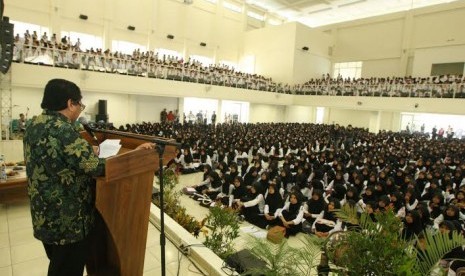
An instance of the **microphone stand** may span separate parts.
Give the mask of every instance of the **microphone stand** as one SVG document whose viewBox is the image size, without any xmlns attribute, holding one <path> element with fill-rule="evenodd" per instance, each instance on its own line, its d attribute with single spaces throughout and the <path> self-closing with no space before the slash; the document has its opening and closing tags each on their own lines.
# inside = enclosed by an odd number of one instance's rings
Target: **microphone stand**
<svg viewBox="0 0 465 276">
<path fill-rule="evenodd" d="M 166 145 L 170 145 L 180 147 L 180 143 L 167 139 L 162 139 L 151 136 L 145 135 L 134 134 L 125 132 L 108 130 L 102 129 L 97 129 L 89 127 L 92 131 L 101 133 L 112 134 L 132 138 L 148 141 L 156 144 L 156 148 L 159 156 L 159 176 L 160 190 L 159 194 L 160 206 L 160 235 L 161 257 L 161 270 L 162 276 L 166 276 L 166 269 L 165 252 L 166 240 L 164 220 L 164 195 L 163 172 L 163 157 Z"/>
<path fill-rule="evenodd" d="M 160 207 L 159 205 L 160 211 L 160 236 L 161 256 L 161 270 L 162 276 L 166 276 L 165 251 L 166 239 L 164 227 L 164 192 L 163 175 L 163 156 L 165 148 L 165 144 L 157 144 L 157 146 L 156 146 L 159 156 L 159 176 L 160 190 L 159 195 Z"/>
</svg>

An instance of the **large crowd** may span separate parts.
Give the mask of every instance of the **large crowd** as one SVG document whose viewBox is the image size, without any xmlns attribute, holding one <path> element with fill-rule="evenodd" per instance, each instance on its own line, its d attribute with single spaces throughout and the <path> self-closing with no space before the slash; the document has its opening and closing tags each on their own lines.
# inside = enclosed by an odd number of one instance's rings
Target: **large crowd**
<svg viewBox="0 0 465 276">
<path fill-rule="evenodd" d="M 211 204 L 223 204 L 239 210 L 244 219 L 261 228 L 279 225 L 286 227 L 286 236 L 302 232 L 324 237 L 335 231 L 346 230 L 347 225 L 336 217 L 333 211 L 347 204 L 356 208 L 359 213 L 366 212 L 371 214 L 393 210 L 403 223 L 403 237 L 408 240 L 414 239 L 427 229 L 442 231 L 463 231 L 465 214 L 465 141 L 449 137 L 429 136 L 404 132 L 400 133 L 382 131 L 376 135 L 366 130 L 349 126 L 289 123 L 227 124 L 210 125 L 186 124 L 143 123 L 132 126 L 140 133 L 150 134 L 161 133 L 166 137 L 175 139 L 183 145 L 168 165 L 174 167 L 183 173 L 203 172 L 203 181 L 185 191 L 207 206 Z M 465 252 L 460 247 L 445 258 L 464 257 Z"/>
<path fill-rule="evenodd" d="M 350 96 L 401 97 L 465 98 L 465 78 L 461 75 L 445 75 L 429 77 L 400 77 L 344 79 L 340 76 L 336 78 L 332 78 L 327 74 L 318 79 L 312 79 L 302 84 L 293 85 L 275 82 L 270 78 L 260 75 L 241 72 L 230 66 L 221 64 L 211 64 L 207 66 L 193 59 L 185 60 L 179 57 L 167 55 L 160 55 L 154 51 L 142 51 L 135 49 L 131 55 L 115 51 L 97 49 L 81 49 L 81 43 L 79 39 L 73 43 L 68 37 L 58 38 L 55 33 L 50 37 L 45 33 L 40 36 L 34 30 L 31 35 L 28 30 L 23 36 L 16 34 L 13 55 L 13 61 L 50 66 L 136 76 L 215 85 L 288 94 L 305 95 Z"/>
</svg>

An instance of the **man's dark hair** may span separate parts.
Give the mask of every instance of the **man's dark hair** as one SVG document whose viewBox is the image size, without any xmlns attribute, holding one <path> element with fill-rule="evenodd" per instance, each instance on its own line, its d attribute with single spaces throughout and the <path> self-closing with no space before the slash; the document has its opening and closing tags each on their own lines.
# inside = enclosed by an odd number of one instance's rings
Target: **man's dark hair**
<svg viewBox="0 0 465 276">
<path fill-rule="evenodd" d="M 59 111 L 64 109 L 67 107 L 67 103 L 70 98 L 74 103 L 78 103 L 82 98 L 81 92 L 79 88 L 75 83 L 62 79 L 51 79 L 47 84 L 45 88 L 44 93 L 43 99 L 41 105 L 42 108 L 54 111 Z"/>
</svg>

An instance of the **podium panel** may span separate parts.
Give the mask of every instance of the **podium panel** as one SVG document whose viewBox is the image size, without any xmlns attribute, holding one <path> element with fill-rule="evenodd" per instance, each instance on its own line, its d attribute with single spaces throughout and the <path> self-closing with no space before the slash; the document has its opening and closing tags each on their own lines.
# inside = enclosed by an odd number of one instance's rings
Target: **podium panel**
<svg viewBox="0 0 465 276">
<path fill-rule="evenodd" d="M 121 139 L 122 148 L 118 155 L 107 158 L 105 172 L 105 176 L 96 178 L 96 208 L 100 217 L 93 235 L 91 243 L 92 249 L 91 257 L 87 265 L 88 275 L 110 275 L 133 276 L 143 275 L 144 262 L 154 174 L 158 168 L 159 158 L 156 150 L 133 149 L 154 137 L 139 135 L 132 135 L 128 137 L 122 136 L 116 133 L 95 133 L 100 141 L 107 139 Z M 175 150 L 173 146 L 167 146 L 168 152 L 166 159 L 172 158 Z M 83 134 L 84 138 L 91 142 L 90 136 Z"/>
</svg>

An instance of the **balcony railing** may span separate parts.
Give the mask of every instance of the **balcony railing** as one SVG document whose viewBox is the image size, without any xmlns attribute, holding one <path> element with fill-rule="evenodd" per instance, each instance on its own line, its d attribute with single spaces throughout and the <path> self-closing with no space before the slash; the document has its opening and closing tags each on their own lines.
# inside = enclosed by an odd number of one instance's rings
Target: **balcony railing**
<svg viewBox="0 0 465 276">
<path fill-rule="evenodd" d="M 356 82 L 346 83 L 340 82 L 336 83 L 293 85 L 276 83 L 262 77 L 228 70 L 205 68 L 201 68 L 185 63 L 167 63 L 160 60 L 145 58 L 145 60 L 137 60 L 126 58 L 116 58 L 106 54 L 98 54 L 87 52 L 77 52 L 48 48 L 29 46 L 21 48 L 14 46 L 13 61 L 15 62 L 72 69 L 150 78 L 154 78 L 221 86 L 278 93 L 300 95 L 337 96 L 382 97 L 431 98 L 465 98 L 465 84 L 461 82 L 447 83 L 428 83 L 412 84 L 383 82 L 376 84 L 368 84 Z"/>
</svg>

